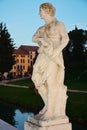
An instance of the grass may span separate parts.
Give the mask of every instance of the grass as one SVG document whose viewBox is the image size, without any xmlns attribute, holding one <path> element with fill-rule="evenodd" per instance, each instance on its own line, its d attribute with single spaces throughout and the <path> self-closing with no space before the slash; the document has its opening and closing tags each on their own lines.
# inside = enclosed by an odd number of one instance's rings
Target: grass
<svg viewBox="0 0 87 130">
<path fill-rule="evenodd" d="M 30 88 L 33 88 L 34 86 L 34 85 L 30 78 L 26 78 L 28 79 L 17 80 L 17 81 L 8 82 L 8 84 L 12 84 L 16 85 L 27 86 Z"/>
<path fill-rule="evenodd" d="M 32 79 L 25 79 L 27 80 L 22 80 L 11 82 L 11 84 L 24 85 L 29 86 L 29 88 L 20 88 L 8 87 L 0 86 L 0 99 L 10 102 L 22 105 L 23 106 L 32 106 L 41 108 L 43 106 L 43 102 L 40 96 L 34 92 L 34 85 L 31 80 Z M 68 96 L 66 112 L 69 117 L 74 120 L 78 120 L 80 122 L 86 122 L 87 124 L 87 94 L 77 93 L 72 93 L 68 92 L 67 94 Z M 80 67 L 76 66 L 72 68 L 74 69 L 70 69 L 70 71 L 66 72 L 65 81 L 65 83 L 68 87 L 70 89 L 87 90 L 87 67 L 85 66 Z"/>
<path fill-rule="evenodd" d="M 43 102 L 40 96 L 34 92 L 34 89 L 26 88 L 18 88 L 12 87 L 0 86 L 0 99 L 3 100 L 13 103 L 18 104 L 24 107 L 25 106 L 30 106 L 39 107 L 37 106 L 41 107 L 43 104 Z"/>
<path fill-rule="evenodd" d="M 43 102 L 40 96 L 34 92 L 34 89 L 30 88 L 18 88 L 12 87 L 0 86 L 0 99 L 10 103 L 13 103 L 19 105 L 23 107 L 28 107 L 26 108 L 30 107 L 41 109 L 42 105 L 43 107 Z M 67 110 L 66 108 L 67 114 L 71 119 L 72 119 L 80 121 L 80 122 L 83 121 L 87 123 L 87 94 L 76 93 L 72 93 L 68 92 L 67 95 L 68 95 L 67 106 Z"/>
<path fill-rule="evenodd" d="M 71 119 L 76 120 L 77 120 L 82 123 L 82 122 L 86 122 L 87 125 L 87 94 L 75 93 L 68 93 L 67 107 L 66 112 L 67 110 L 67 114 Z"/>
</svg>

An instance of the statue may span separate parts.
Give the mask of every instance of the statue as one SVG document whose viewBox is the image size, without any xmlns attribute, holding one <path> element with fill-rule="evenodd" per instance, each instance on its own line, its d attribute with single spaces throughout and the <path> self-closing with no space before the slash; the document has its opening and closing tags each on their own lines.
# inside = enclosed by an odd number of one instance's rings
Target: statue
<svg viewBox="0 0 87 130">
<path fill-rule="evenodd" d="M 38 43 L 39 47 L 38 53 L 39 53 L 35 63 L 33 67 L 32 81 L 34 82 L 35 86 L 42 98 L 44 102 L 44 107 L 34 118 L 42 120 L 47 120 L 57 118 L 61 116 L 65 116 L 66 102 L 67 98 L 66 91 L 67 93 L 67 88 L 64 84 L 64 65 L 62 51 L 66 46 L 68 44 L 69 38 L 65 27 L 63 23 L 59 21 L 55 18 L 55 9 L 52 4 L 48 3 L 44 3 L 40 5 L 40 9 L 39 13 L 41 18 L 44 19 L 45 23 L 45 25 L 39 28 L 34 35 L 32 39 L 32 41 Z"/>
</svg>

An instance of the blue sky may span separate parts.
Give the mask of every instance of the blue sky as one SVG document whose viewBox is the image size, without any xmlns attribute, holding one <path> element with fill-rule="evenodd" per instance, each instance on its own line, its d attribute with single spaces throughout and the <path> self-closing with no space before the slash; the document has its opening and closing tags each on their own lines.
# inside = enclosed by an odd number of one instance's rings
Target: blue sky
<svg viewBox="0 0 87 130">
<path fill-rule="evenodd" d="M 17 44 L 14 46 L 18 47 L 21 45 L 37 45 L 37 43 L 33 43 L 32 41 L 32 37 L 34 33 L 37 29 L 39 27 L 43 25 L 44 23 L 44 22 L 41 18 L 40 20 L 39 12 L 39 8 L 40 4 L 44 3 L 45 2 L 49 2 L 53 4 L 55 6 L 56 10 L 56 18 L 60 21 L 64 22 L 65 26 L 66 26 L 67 32 L 74 29 L 76 24 L 78 28 L 79 28 L 87 30 L 87 0 L 0 0 L 0 22 L 6 23 L 7 28 L 10 34 L 11 34 L 11 38 L 15 39 L 14 40 L 14 44 L 15 43 Z"/>
</svg>

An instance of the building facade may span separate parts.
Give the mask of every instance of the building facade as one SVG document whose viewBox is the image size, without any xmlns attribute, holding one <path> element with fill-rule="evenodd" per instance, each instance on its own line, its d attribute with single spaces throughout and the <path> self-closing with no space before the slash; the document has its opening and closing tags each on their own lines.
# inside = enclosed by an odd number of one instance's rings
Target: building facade
<svg viewBox="0 0 87 130">
<path fill-rule="evenodd" d="M 13 54 L 13 55 L 15 58 L 15 64 L 13 66 L 11 71 L 9 72 L 11 73 L 13 77 L 18 76 L 26 76 L 24 75 L 28 74 L 29 70 L 28 72 L 30 66 L 31 67 L 32 67 L 37 55 L 38 46 L 37 48 L 37 46 L 33 46 L 21 45 L 17 50 L 16 48 Z"/>
</svg>

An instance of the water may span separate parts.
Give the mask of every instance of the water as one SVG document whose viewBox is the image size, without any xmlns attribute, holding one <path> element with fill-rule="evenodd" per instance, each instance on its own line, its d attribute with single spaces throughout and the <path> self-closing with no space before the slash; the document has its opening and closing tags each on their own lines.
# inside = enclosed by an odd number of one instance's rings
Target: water
<svg viewBox="0 0 87 130">
<path fill-rule="evenodd" d="M 17 130 L 24 130 L 24 122 L 27 121 L 27 120 L 29 116 L 33 116 L 34 114 L 35 113 L 28 110 L 23 109 L 25 108 L 21 108 L 11 104 L 4 102 L 0 102 L 0 119 L 1 119 L 16 127 L 17 128 L 19 129 Z"/>
<path fill-rule="evenodd" d="M 0 118 L 5 121 L 16 127 L 20 130 L 24 130 L 24 123 L 28 118 L 30 116 L 35 115 L 33 114 L 35 113 L 30 110 L 26 110 L 24 109 L 11 104 L 9 104 L 5 102 L 0 102 Z M 72 130 L 87 130 L 87 126 L 86 125 L 82 125 L 78 123 L 72 122 Z"/>
<path fill-rule="evenodd" d="M 27 119 L 29 116 L 33 116 L 34 114 L 30 112 L 28 113 L 26 112 L 22 113 L 18 108 L 16 111 L 15 109 L 15 114 L 14 118 L 16 122 L 15 124 L 15 128 L 16 127 L 20 130 L 24 130 L 24 123 Z"/>
</svg>

